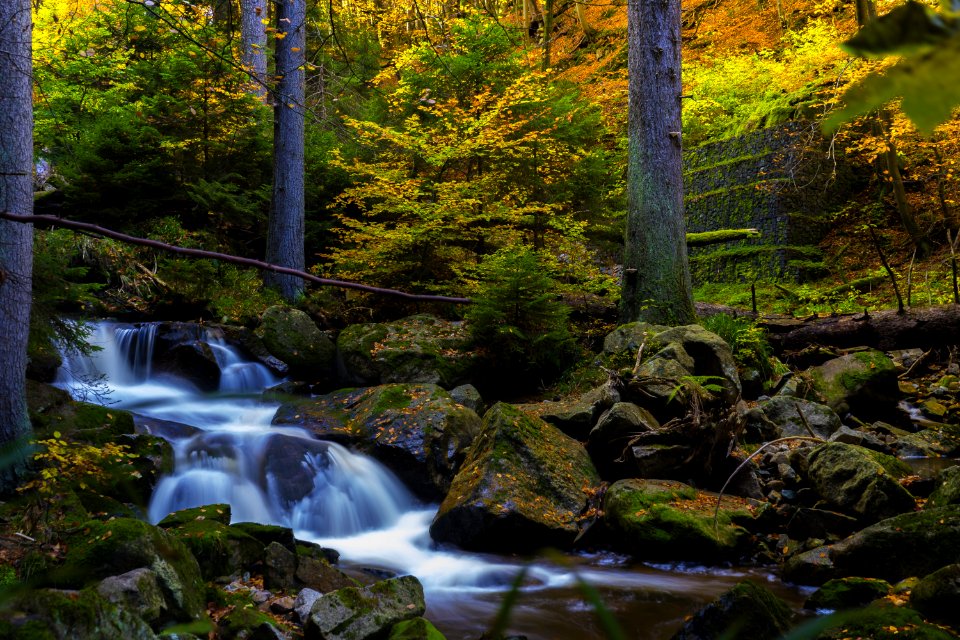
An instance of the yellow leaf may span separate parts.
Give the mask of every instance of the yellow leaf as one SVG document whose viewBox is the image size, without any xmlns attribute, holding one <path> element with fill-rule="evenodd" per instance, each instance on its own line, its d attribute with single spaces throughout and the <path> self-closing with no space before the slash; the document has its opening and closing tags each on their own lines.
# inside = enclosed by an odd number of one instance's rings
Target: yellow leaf
<svg viewBox="0 0 960 640">
<path fill-rule="evenodd" d="M 134 31 L 138 32 L 142 32 L 147 30 L 148 29 L 144 26 L 142 25 L 138 25 L 134 27 Z"/>
</svg>

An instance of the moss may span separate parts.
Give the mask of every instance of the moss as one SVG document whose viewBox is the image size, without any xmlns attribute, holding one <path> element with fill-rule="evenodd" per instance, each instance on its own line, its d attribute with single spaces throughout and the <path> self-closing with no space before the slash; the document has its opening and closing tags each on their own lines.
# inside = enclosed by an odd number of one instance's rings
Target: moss
<svg viewBox="0 0 960 640">
<path fill-rule="evenodd" d="M 196 521 L 210 520 L 219 522 L 223 524 L 229 524 L 231 519 L 231 508 L 229 504 L 213 504 L 200 507 L 185 509 L 169 514 L 159 522 L 157 526 L 164 528 L 169 528 L 181 526 Z"/>
<path fill-rule="evenodd" d="M 845 578 L 830 580 L 820 587 L 804 604 L 805 608 L 840 610 L 857 608 L 888 595 L 892 588 L 888 582 L 874 578 L 849 577 Z"/>
<path fill-rule="evenodd" d="M 446 640 L 443 635 L 434 625 L 424 618 L 419 617 L 413 619 L 401 622 L 395 625 L 391 628 L 388 640 Z"/>
<path fill-rule="evenodd" d="M 848 614 L 838 618 L 838 624 L 828 628 L 816 636 L 816 640 L 839 640 L 843 638 L 869 638 L 873 640 L 944 640 L 955 637 L 952 633 L 925 622 L 919 613 L 907 607 L 899 607 L 886 604 L 881 604 L 868 607 L 854 614 Z"/>
<path fill-rule="evenodd" d="M 224 524 L 215 520 L 202 520 L 196 519 L 188 522 L 169 531 L 182 541 L 198 561 L 204 579 L 213 579 L 225 576 L 232 576 L 251 566 L 262 559 L 264 546 L 256 539 L 241 530 Z"/>
</svg>

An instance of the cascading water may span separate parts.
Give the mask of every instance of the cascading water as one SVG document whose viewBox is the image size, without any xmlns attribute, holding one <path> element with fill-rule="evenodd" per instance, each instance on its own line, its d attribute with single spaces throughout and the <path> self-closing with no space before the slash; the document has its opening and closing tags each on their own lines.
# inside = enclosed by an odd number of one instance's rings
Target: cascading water
<svg viewBox="0 0 960 640">
<path fill-rule="evenodd" d="M 220 393 L 204 394 L 186 379 L 156 371 L 153 364 L 156 324 L 128 325 L 106 322 L 95 324 L 90 342 L 101 349 L 88 357 L 67 354 L 57 384 L 81 399 L 101 401 L 132 411 L 151 431 L 170 440 L 176 455 L 175 471 L 157 484 L 148 513 L 153 522 L 178 509 L 216 503 L 230 503 L 233 520 L 290 526 L 299 538 L 312 540 L 341 552 L 341 561 L 356 566 L 418 576 L 425 588 L 429 617 L 452 639 L 478 636 L 494 616 L 506 591 L 524 566 L 527 573 L 522 604 L 513 610 L 512 629 L 531 638 L 602 638 L 602 632 L 594 627 L 576 583 L 577 579 L 599 586 L 608 605 L 630 621 L 627 632 L 634 637 L 657 638 L 671 635 L 681 617 L 744 577 L 741 571 L 694 573 L 641 567 L 627 570 L 608 556 L 570 558 L 577 569 L 544 562 L 520 564 L 516 560 L 435 548 L 428 531 L 437 505 L 421 505 L 390 471 L 370 458 L 356 454 L 335 443 L 319 441 L 302 430 L 269 426 L 277 407 L 259 397 L 264 389 L 279 382 L 264 365 L 246 360 L 218 334 L 209 332 L 204 336 L 220 367 Z M 109 387 L 90 394 L 90 385 L 105 382 Z"/>
</svg>

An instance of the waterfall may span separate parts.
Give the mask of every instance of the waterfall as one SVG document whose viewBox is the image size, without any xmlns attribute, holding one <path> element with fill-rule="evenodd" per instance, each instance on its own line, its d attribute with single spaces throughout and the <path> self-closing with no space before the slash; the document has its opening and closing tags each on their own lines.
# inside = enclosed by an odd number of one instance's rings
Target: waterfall
<svg viewBox="0 0 960 640">
<path fill-rule="evenodd" d="M 152 324 L 130 325 L 104 322 L 95 324 L 89 342 L 100 349 L 88 356 L 67 353 L 56 383 L 79 399 L 108 403 L 138 415 L 180 424 L 166 433 L 175 451 L 175 472 L 159 480 L 147 516 L 154 523 L 176 510 L 216 503 L 230 504 L 233 522 L 250 521 L 291 527 L 297 536 L 338 550 L 344 563 L 400 574 L 415 574 L 425 587 L 429 616 L 450 637 L 478 636 L 500 607 L 501 599 L 522 569 L 526 571 L 523 602 L 513 610 L 513 629 L 535 639 L 603 637 L 581 626 L 586 605 L 574 586 L 578 578 L 604 587 L 606 598 L 618 598 L 620 608 L 660 624 L 664 619 L 676 621 L 695 607 L 692 603 L 704 603 L 743 577 L 744 573 L 684 574 L 657 568 L 623 570 L 621 559 L 608 566 L 599 559 L 580 569 L 542 561 L 526 564 L 513 559 L 436 548 L 428 533 L 437 506 L 420 504 L 391 471 L 376 461 L 331 442 L 320 441 L 301 429 L 270 427 L 278 405 L 264 401 L 258 394 L 279 381 L 261 364 L 248 361 L 217 332 L 203 329 L 196 333 L 212 349 L 221 371 L 219 393 L 201 393 L 194 384 L 158 370 L 154 356 L 158 328 Z M 658 637 L 646 622 L 636 637 Z M 91 396 L 91 383 L 106 384 Z"/>
</svg>

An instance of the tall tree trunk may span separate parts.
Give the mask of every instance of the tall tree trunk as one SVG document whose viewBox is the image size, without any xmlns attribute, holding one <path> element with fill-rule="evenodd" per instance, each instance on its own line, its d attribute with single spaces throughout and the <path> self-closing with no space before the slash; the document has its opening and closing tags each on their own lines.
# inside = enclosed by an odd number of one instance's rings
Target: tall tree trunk
<svg viewBox="0 0 960 640">
<path fill-rule="evenodd" d="M 543 33 L 543 47 L 542 70 L 547 72 L 551 65 L 551 50 L 553 26 L 553 19 L 554 5 L 553 0 L 544 0 Z"/>
<path fill-rule="evenodd" d="M 681 101 L 680 0 L 628 0 L 628 53 L 629 91 L 627 215 L 621 307 L 621 320 L 625 322 L 639 320 L 663 324 L 687 324 L 695 321 L 685 235 L 681 143 Z"/>
<path fill-rule="evenodd" d="M 21 471 L 30 430 L 25 397 L 25 377 L 31 303 L 33 226 L 0 220 L 0 488 L 10 489 Z M 31 5 L 29 0 L 3 0 L 0 4 L 0 210 L 28 216 L 33 210 L 32 81 L 31 43 L 32 37 Z"/>
<path fill-rule="evenodd" d="M 304 246 L 305 222 L 304 187 L 305 15 L 305 0 L 280 0 L 277 4 L 277 32 L 275 60 L 277 76 L 274 134 L 274 175 L 273 204 L 269 224 L 266 258 L 267 262 L 300 270 L 305 269 Z M 303 294 L 303 284 L 300 279 L 292 276 L 269 273 L 265 277 L 266 284 L 278 290 L 285 300 L 292 303 Z"/>
<path fill-rule="evenodd" d="M 241 21 L 242 64 L 248 71 L 251 77 L 254 93 L 262 98 L 266 97 L 266 80 L 267 62 L 266 49 L 267 45 L 266 24 L 268 16 L 266 0 L 241 0 Z"/>
</svg>

